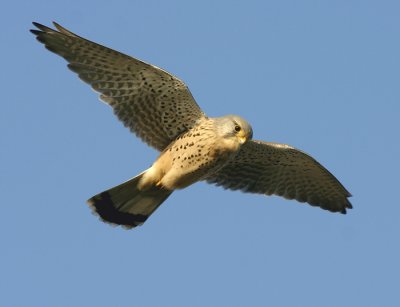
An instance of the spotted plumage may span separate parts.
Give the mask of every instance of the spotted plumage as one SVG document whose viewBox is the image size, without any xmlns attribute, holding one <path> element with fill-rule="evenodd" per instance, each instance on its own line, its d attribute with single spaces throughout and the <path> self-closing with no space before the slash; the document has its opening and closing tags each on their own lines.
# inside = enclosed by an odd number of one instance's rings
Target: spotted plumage
<svg viewBox="0 0 400 307">
<path fill-rule="evenodd" d="M 92 197 L 88 202 L 104 221 L 130 228 L 140 225 L 177 189 L 181 189 L 202 180 L 230 189 L 269 195 L 273 194 L 311 204 L 333 212 L 346 213 L 346 208 L 353 208 L 348 200 L 351 195 L 332 174 L 310 156 L 288 145 L 251 140 L 253 133 L 250 125 L 243 118 L 233 115 L 215 118 L 207 117 L 198 106 L 186 85 L 176 77 L 159 68 L 90 41 L 80 37 L 54 22 L 56 30 L 34 22 L 38 30 L 30 30 L 45 47 L 68 61 L 68 67 L 100 94 L 100 98 L 112 107 L 115 114 L 129 129 L 149 145 L 160 151 L 160 155 L 150 168 L 126 182 Z"/>
</svg>

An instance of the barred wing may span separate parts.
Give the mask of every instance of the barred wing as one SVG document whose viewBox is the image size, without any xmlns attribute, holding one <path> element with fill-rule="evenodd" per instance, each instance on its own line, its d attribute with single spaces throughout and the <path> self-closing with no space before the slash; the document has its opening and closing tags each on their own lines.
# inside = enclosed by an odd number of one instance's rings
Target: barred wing
<svg viewBox="0 0 400 307">
<path fill-rule="evenodd" d="M 240 190 L 246 192 L 270 195 L 274 194 L 289 199 L 295 199 L 300 202 L 306 202 L 314 206 L 318 206 L 329 211 L 336 212 L 346 213 L 346 208 L 353 208 L 348 199 L 351 195 L 333 175 L 313 158 L 305 153 L 287 145 L 281 144 L 258 141 L 250 141 L 243 145 L 240 151 L 234 160 L 213 175 L 207 178 L 207 182 L 221 186 L 227 189 Z"/>
<path fill-rule="evenodd" d="M 76 72 L 83 81 L 91 85 L 93 89 L 100 93 L 100 98 L 112 107 L 118 118 L 133 132 L 151 146 L 161 151 L 180 134 L 193 126 L 201 118 L 205 116 L 195 101 L 186 85 L 182 81 L 165 71 L 159 68 L 80 37 L 55 23 L 57 31 L 37 23 L 32 23 L 40 30 L 31 30 L 38 40 L 45 45 L 47 49 L 61 56 L 69 62 L 68 66 L 72 71 Z"/>
</svg>

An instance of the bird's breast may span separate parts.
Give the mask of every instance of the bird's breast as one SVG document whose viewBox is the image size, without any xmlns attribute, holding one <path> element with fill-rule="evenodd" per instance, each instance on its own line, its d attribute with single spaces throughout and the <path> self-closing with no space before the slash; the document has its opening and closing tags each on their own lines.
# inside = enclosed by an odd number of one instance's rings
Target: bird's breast
<svg viewBox="0 0 400 307">
<path fill-rule="evenodd" d="M 162 153 L 158 160 L 163 163 L 158 163 L 163 169 L 164 176 L 161 181 L 162 185 L 169 189 L 177 189 L 186 187 L 202 179 L 208 175 L 216 171 L 222 167 L 236 154 L 237 148 L 228 143 L 220 140 L 213 132 L 208 130 L 200 131 L 195 129 L 179 137 L 169 147 L 166 151 Z"/>
</svg>

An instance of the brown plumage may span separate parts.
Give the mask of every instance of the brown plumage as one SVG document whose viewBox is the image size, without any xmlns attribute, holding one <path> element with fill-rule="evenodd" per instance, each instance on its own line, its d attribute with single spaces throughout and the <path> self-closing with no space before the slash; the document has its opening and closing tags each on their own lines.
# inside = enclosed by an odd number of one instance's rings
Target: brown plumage
<svg viewBox="0 0 400 307">
<path fill-rule="evenodd" d="M 68 67 L 100 94 L 100 98 L 112 107 L 117 117 L 134 133 L 148 144 L 161 152 L 159 157 L 149 169 L 128 181 L 92 197 L 88 202 L 104 221 L 131 228 L 142 224 L 174 190 L 183 188 L 202 180 L 230 189 L 269 195 L 273 194 L 311 204 L 333 212 L 346 213 L 346 209 L 352 207 L 348 199 L 351 195 L 332 174 L 310 156 L 288 145 L 251 140 L 252 136 L 251 126 L 241 117 L 232 115 L 216 118 L 210 118 L 205 115 L 195 101 L 186 85 L 176 77 L 159 68 L 82 38 L 55 23 L 56 30 L 34 22 L 38 30 L 30 30 L 46 48 L 61 56 L 69 62 Z"/>
</svg>

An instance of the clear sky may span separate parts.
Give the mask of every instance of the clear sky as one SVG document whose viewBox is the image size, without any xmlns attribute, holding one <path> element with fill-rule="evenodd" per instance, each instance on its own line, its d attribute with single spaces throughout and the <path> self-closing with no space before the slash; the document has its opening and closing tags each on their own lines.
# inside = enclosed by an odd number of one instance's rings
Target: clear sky
<svg viewBox="0 0 400 307">
<path fill-rule="evenodd" d="M 3 2 L 0 15 L 1 37 L 0 187 L 1 191 L 0 256 L 0 306 L 203 306 L 400 306 L 400 206 L 399 202 L 400 64 L 400 3 L 396 1 L 125 1 L 16 1 Z M 33 20 L 49 25 L 53 19 L 78 34 L 166 69 L 186 82 L 199 104 L 208 115 L 240 114 L 252 124 L 255 139 L 287 143 L 308 152 L 330 170 L 354 196 L 351 200 L 355 208 L 346 215 L 334 214 L 293 201 L 229 191 L 202 183 L 173 194 L 143 226 L 129 231 L 102 223 L 90 211 L 84 202 L 91 196 L 126 180 L 150 166 L 158 154 L 134 136 L 114 117 L 110 108 L 99 101 L 95 93 L 66 68 L 65 61 L 44 49 L 28 31 Z"/>
</svg>

